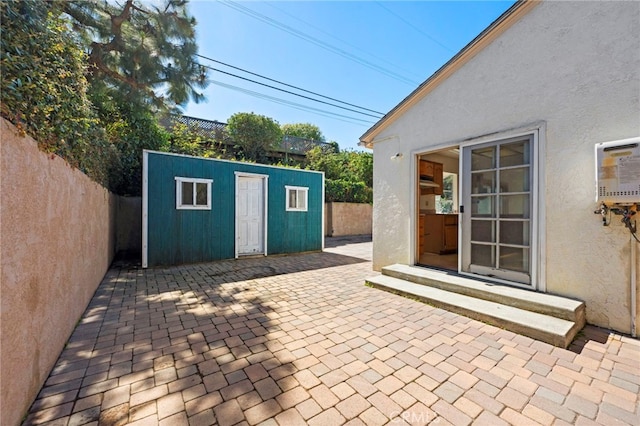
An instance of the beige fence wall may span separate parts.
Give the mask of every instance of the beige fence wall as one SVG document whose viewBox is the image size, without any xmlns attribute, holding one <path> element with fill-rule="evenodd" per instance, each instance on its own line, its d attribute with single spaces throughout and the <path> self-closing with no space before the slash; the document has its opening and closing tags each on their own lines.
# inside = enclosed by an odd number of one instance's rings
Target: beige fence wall
<svg viewBox="0 0 640 426">
<path fill-rule="evenodd" d="M 116 197 L 81 173 L 71 167 L 61 158 L 39 151 L 35 142 L 30 137 L 19 137 L 14 126 L 1 119 L 0 126 L 0 324 L 1 329 L 0 370 L 0 425 L 18 425 L 42 386 L 61 351 L 109 266 L 115 250 Z"/>
<path fill-rule="evenodd" d="M 325 204 L 325 236 L 364 235 L 370 235 L 372 232 L 372 204 L 350 203 L 331 202 Z"/>
</svg>

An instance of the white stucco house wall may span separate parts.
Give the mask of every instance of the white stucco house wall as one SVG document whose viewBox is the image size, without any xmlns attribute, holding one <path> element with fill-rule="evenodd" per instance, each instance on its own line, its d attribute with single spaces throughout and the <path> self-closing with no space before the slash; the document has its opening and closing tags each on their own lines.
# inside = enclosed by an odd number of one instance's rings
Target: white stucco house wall
<svg viewBox="0 0 640 426">
<path fill-rule="evenodd" d="M 634 335 L 638 324 L 638 247 L 619 217 L 612 214 L 610 226 L 603 226 L 596 199 L 595 144 L 640 137 L 640 2 L 590 2 L 526 1 L 518 2 L 362 136 L 361 145 L 374 149 L 373 262 L 375 270 L 394 263 L 421 264 L 421 214 L 432 213 L 433 199 L 423 196 L 419 182 L 421 159 L 444 164 L 444 171 L 457 175 L 455 213 L 458 217 L 457 272 L 469 276 L 579 299 L 586 303 L 588 323 Z"/>
</svg>

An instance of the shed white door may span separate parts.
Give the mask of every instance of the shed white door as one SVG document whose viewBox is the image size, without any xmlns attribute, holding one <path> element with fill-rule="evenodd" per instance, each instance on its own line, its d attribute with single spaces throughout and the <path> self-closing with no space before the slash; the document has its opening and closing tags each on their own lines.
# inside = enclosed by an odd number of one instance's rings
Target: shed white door
<svg viewBox="0 0 640 426">
<path fill-rule="evenodd" d="M 463 204 L 465 208 L 463 219 L 462 257 L 461 271 L 505 280 L 526 285 L 532 285 L 532 274 L 535 270 L 535 247 L 532 247 L 535 226 L 534 201 L 532 196 L 534 189 L 533 156 L 533 136 L 527 136 L 467 147 L 463 148 Z"/>
<path fill-rule="evenodd" d="M 264 245 L 265 235 L 265 183 L 265 178 L 261 177 L 243 176 L 237 176 L 236 187 L 236 247 L 237 255 L 260 254 L 265 254 Z"/>
</svg>

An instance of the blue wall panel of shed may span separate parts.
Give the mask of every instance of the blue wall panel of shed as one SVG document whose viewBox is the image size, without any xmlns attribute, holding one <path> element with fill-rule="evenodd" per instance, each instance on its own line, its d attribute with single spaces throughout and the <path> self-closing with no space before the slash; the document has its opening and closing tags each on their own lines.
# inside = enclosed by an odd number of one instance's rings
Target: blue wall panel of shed
<svg viewBox="0 0 640 426">
<path fill-rule="evenodd" d="M 304 173 L 299 171 L 286 169 L 282 170 L 276 169 L 281 173 L 273 173 L 269 179 L 269 201 L 268 246 L 269 254 L 292 253 L 304 251 L 318 250 L 322 249 L 322 217 L 323 201 L 322 175 L 318 173 Z M 286 211 L 286 185 L 305 187 L 309 188 L 308 195 L 308 212 Z"/>
<path fill-rule="evenodd" d="M 323 175 L 319 173 L 249 164 L 148 152 L 147 170 L 148 182 L 148 262 L 150 266 L 200 262 L 233 258 L 235 253 L 235 172 L 268 175 L 268 217 L 267 254 L 279 254 L 322 250 Z M 214 179 L 211 188 L 212 210 L 177 210 L 175 196 L 175 177 Z M 308 187 L 308 212 L 286 212 L 286 185 Z"/>
</svg>

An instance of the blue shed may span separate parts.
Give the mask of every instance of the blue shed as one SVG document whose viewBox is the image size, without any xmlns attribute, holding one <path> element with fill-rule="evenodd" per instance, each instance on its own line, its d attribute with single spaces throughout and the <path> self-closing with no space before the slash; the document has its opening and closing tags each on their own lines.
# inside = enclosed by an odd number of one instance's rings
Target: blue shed
<svg viewBox="0 0 640 426">
<path fill-rule="evenodd" d="M 144 150 L 143 155 L 143 171 L 142 266 L 173 265 L 236 258 L 248 255 L 270 255 L 322 250 L 324 246 L 324 173 L 319 172 Z"/>
</svg>

